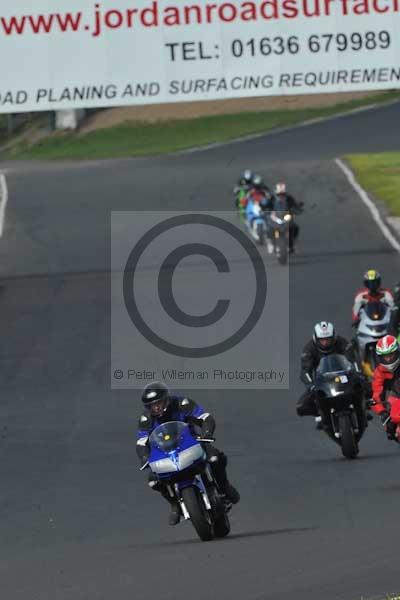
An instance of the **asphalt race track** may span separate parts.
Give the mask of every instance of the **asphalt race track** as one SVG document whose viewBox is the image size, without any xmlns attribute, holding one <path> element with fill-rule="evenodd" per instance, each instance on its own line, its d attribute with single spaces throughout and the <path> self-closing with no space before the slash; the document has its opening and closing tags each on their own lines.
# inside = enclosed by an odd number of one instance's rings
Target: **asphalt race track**
<svg viewBox="0 0 400 600">
<path fill-rule="evenodd" d="M 10 196 L 0 262 L 1 288 L 0 514 L 0 597 L 5 600 L 136 600 L 185 598 L 231 600 L 357 600 L 400 591 L 398 554 L 399 476 L 400 449 L 387 441 L 376 420 L 369 426 L 358 461 L 346 462 L 335 445 L 315 430 L 311 419 L 297 419 L 293 406 L 303 387 L 298 380 L 298 355 L 316 320 L 330 318 L 348 336 L 352 296 L 366 267 L 378 267 L 389 286 L 399 279 L 400 262 L 332 159 L 347 152 L 399 149 L 400 103 L 275 135 L 186 155 L 89 163 L 9 163 L 2 166 L 7 174 Z M 193 396 L 216 414 L 218 445 L 229 454 L 231 480 L 241 489 L 242 501 L 232 512 L 232 536 L 222 541 L 201 544 L 188 522 L 174 528 L 167 527 L 167 503 L 147 488 L 145 476 L 137 470 L 134 440 L 140 405 L 136 392 L 110 391 L 109 210 L 155 209 L 231 209 L 230 189 L 238 173 L 247 166 L 262 172 L 269 183 L 283 177 L 294 195 L 306 202 L 307 211 L 301 218 L 301 243 L 290 268 L 291 334 L 291 388 L 290 392 L 198 392 Z"/>
</svg>

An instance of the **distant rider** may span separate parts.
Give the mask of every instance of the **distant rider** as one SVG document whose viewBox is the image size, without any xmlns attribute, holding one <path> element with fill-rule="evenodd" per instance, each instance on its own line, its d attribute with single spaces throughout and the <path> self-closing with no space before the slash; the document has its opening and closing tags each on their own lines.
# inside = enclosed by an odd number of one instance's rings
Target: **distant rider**
<svg viewBox="0 0 400 600">
<path fill-rule="evenodd" d="M 270 252 L 270 247 L 268 227 L 268 213 L 271 209 L 272 205 L 272 196 L 268 187 L 264 182 L 261 176 L 255 173 L 252 178 L 250 190 L 248 192 L 246 196 L 246 216 L 247 224 L 251 230 L 255 219 L 263 215 L 265 221 L 267 236 L 268 249 Z"/>
<path fill-rule="evenodd" d="M 379 415 L 386 431 L 388 439 L 395 440 L 396 424 L 390 420 L 390 413 L 391 399 L 400 398 L 400 356 L 399 345 L 395 337 L 391 335 L 386 335 L 377 342 L 376 351 L 381 363 L 375 369 L 372 382 L 373 400 L 375 403 L 372 408 L 375 413 Z"/>
<path fill-rule="evenodd" d="M 333 324 L 322 320 L 315 325 L 312 339 L 304 346 L 301 357 L 301 368 L 300 379 L 308 387 L 298 401 L 296 408 L 298 416 L 313 416 L 318 417 L 316 420 L 320 428 L 320 421 L 319 414 L 316 402 L 314 387 L 314 375 L 321 359 L 325 356 L 333 353 L 344 355 L 351 363 L 356 364 L 356 357 L 354 351 L 353 345 L 345 338 L 336 334 Z M 360 380 L 363 385 L 367 385 L 364 380 L 360 373 Z M 368 396 L 369 390 L 365 390 Z"/>
<path fill-rule="evenodd" d="M 148 440 L 151 433 L 158 425 L 171 421 L 180 421 L 188 423 L 193 427 L 198 428 L 201 432 L 202 437 L 208 438 L 213 437 L 216 424 L 213 416 L 192 400 L 185 396 L 171 395 L 167 386 L 161 382 L 153 382 L 145 387 L 142 394 L 142 401 L 144 405 L 144 411 L 139 420 L 136 450 L 143 466 L 149 457 L 149 449 Z M 227 459 L 226 455 L 208 442 L 203 445 L 214 476 L 221 491 L 232 504 L 236 504 L 240 498 L 239 494 L 229 481 L 226 474 Z M 160 493 L 172 505 L 169 520 L 170 526 L 179 523 L 181 513 L 179 503 L 169 496 L 166 486 L 157 480 L 158 479 L 150 472 L 149 481 L 149 486 Z"/>
<path fill-rule="evenodd" d="M 252 177 L 253 179 L 253 175 L 252 170 L 246 169 L 241 175 L 238 181 L 233 190 L 234 195 L 235 199 L 235 203 L 236 209 L 244 211 L 247 203 L 246 196 L 251 187 Z"/>
<path fill-rule="evenodd" d="M 262 177 L 258 174 L 253 174 L 247 195 L 247 200 L 255 200 L 259 202 L 263 199 L 271 203 L 272 197 L 271 192 L 269 188 L 265 183 Z"/>
<path fill-rule="evenodd" d="M 241 174 L 238 180 L 236 187 L 240 187 L 246 185 L 250 187 L 252 179 L 254 174 L 253 173 L 250 169 L 245 169 Z"/>
<path fill-rule="evenodd" d="M 294 219 L 294 215 L 302 212 L 303 208 L 303 203 L 298 201 L 291 195 L 287 193 L 285 182 L 278 182 L 275 187 L 275 199 L 273 203 L 272 210 L 289 212 L 291 214 L 292 218 L 289 225 L 289 252 L 293 253 L 295 249 L 295 242 L 298 236 L 300 228 Z"/>
<path fill-rule="evenodd" d="M 394 286 L 394 306 L 392 310 L 390 322 L 388 329 L 388 333 L 396 337 L 397 338 L 400 333 L 400 281 Z"/>
<path fill-rule="evenodd" d="M 359 314 L 362 307 L 369 302 L 374 301 L 379 301 L 385 304 L 391 308 L 394 306 L 394 301 L 392 293 L 389 289 L 381 287 L 381 275 L 374 269 L 369 269 L 364 275 L 364 288 L 358 291 L 355 297 L 353 306 L 352 315 L 353 326 L 357 326 L 359 322 L 360 318 Z"/>
</svg>

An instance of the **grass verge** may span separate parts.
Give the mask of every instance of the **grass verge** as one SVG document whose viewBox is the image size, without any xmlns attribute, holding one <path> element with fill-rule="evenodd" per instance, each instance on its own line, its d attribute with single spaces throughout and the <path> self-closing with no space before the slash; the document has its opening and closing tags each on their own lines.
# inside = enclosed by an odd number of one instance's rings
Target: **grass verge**
<svg viewBox="0 0 400 600">
<path fill-rule="evenodd" d="M 358 181 L 362 186 L 366 190 L 376 197 L 385 202 L 391 215 L 400 217 L 400 152 L 385 152 L 374 154 L 363 154 L 349 155 L 345 157 L 353 170 Z"/>
<path fill-rule="evenodd" d="M 19 144 L 0 157 L 11 159 L 88 159 L 111 158 L 167 153 L 217 142 L 223 142 L 251 134 L 266 132 L 275 128 L 297 124 L 313 118 L 330 116 L 345 111 L 377 103 L 383 103 L 400 98 L 400 92 L 389 92 L 379 96 L 367 97 L 361 100 L 342 103 L 329 107 L 311 109 L 253 112 L 203 117 L 189 120 L 178 120 L 149 124 L 133 122 L 106 129 L 102 129 L 83 135 L 75 133 L 60 133 L 54 134 L 29 147 L 25 144 Z"/>
</svg>

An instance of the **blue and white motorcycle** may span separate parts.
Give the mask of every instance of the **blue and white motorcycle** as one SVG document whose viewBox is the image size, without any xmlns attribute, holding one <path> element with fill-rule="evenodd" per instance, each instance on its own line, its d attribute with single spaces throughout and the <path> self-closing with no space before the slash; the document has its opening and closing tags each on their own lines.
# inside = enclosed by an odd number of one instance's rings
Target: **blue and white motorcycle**
<svg viewBox="0 0 400 600">
<path fill-rule="evenodd" d="M 214 478 L 204 450 L 201 444 L 214 442 L 214 440 L 198 437 L 194 435 L 188 424 L 178 421 L 171 421 L 156 427 L 149 437 L 150 454 L 147 462 L 142 469 L 148 466 L 159 481 L 166 485 L 170 496 L 178 500 L 183 518 L 191 521 L 198 535 L 203 542 L 228 535 L 230 531 L 230 524 L 227 513 L 231 506 L 220 491 Z"/>
<path fill-rule="evenodd" d="M 246 223 L 251 235 L 254 239 L 259 245 L 264 246 L 266 242 L 267 238 L 267 228 L 266 215 L 263 210 L 259 203 L 250 200 L 247 204 L 246 211 Z"/>
</svg>

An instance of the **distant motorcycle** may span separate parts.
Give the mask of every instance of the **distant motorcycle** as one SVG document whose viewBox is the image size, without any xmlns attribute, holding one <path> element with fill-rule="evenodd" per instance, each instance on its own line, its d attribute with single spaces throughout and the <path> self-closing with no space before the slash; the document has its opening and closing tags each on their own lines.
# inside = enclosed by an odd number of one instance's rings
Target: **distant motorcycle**
<svg viewBox="0 0 400 600">
<path fill-rule="evenodd" d="M 266 242 L 267 232 L 266 216 L 265 212 L 258 203 L 249 203 L 246 214 L 247 221 L 246 219 L 247 226 L 253 238 L 259 245 L 264 246 Z"/>
<path fill-rule="evenodd" d="M 247 200 L 247 194 L 248 190 L 247 186 L 235 186 L 234 191 L 235 206 L 239 216 L 241 219 L 245 219 Z"/>
<path fill-rule="evenodd" d="M 288 211 L 271 211 L 269 216 L 271 231 L 274 248 L 274 252 L 277 257 L 280 264 L 286 264 L 289 251 L 289 229 L 292 216 Z"/>
<path fill-rule="evenodd" d="M 327 435 L 341 447 L 342 453 L 347 459 L 355 459 L 359 452 L 358 444 L 364 434 L 367 424 L 366 403 L 359 373 L 356 366 L 348 361 L 344 355 L 332 354 L 322 358 L 315 372 L 314 382 L 317 406 L 321 417 L 322 426 Z"/>
<path fill-rule="evenodd" d="M 198 535 L 203 542 L 228 535 L 230 531 L 230 523 L 227 513 L 231 505 L 220 491 L 214 478 L 204 450 L 201 444 L 215 441 L 211 439 L 207 439 L 195 436 L 188 424 L 178 421 L 171 421 L 156 427 L 149 437 L 150 452 L 148 461 L 142 468 L 149 466 L 158 479 L 166 485 L 171 498 L 175 497 L 178 501 L 183 518 L 191 521 Z"/>
<path fill-rule="evenodd" d="M 303 213 L 304 202 L 298 202 L 296 208 L 294 207 L 289 211 L 285 203 L 280 202 L 280 210 L 272 210 L 269 214 L 269 222 L 270 234 L 272 238 L 274 247 L 274 252 L 277 257 L 280 264 L 286 264 L 290 247 L 290 236 L 295 236 L 298 231 L 298 227 L 294 221 L 294 215 Z"/>
<path fill-rule="evenodd" d="M 379 339 L 387 334 L 390 321 L 391 311 L 387 305 L 379 301 L 371 301 L 361 308 L 360 313 L 360 320 L 357 328 L 356 339 L 356 346 L 363 372 L 366 376 L 371 377 L 377 365 L 377 358 L 375 350 L 376 344 Z"/>
</svg>

